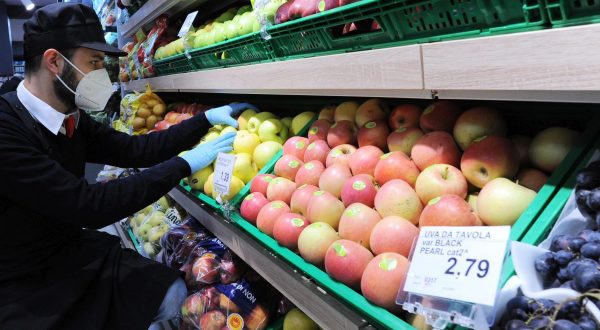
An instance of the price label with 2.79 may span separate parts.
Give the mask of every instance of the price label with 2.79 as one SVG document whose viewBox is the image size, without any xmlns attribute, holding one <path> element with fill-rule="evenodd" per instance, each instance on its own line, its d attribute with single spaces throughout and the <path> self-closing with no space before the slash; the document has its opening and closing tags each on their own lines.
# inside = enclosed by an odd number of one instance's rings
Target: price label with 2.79
<svg viewBox="0 0 600 330">
<path fill-rule="evenodd" d="M 417 241 L 414 247 L 412 258 L 404 288 L 407 292 L 450 299 L 490 306 L 494 305 L 510 232 L 510 226 L 497 226 L 493 227 L 422 227 Z"/>
</svg>

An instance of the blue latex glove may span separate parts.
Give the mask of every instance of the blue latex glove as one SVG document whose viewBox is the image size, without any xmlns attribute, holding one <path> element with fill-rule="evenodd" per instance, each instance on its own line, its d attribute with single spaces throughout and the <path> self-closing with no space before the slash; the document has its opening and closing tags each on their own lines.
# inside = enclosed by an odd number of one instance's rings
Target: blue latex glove
<svg viewBox="0 0 600 330">
<path fill-rule="evenodd" d="M 229 132 L 213 140 L 198 146 L 184 154 L 180 156 L 183 159 L 188 163 L 191 169 L 191 173 L 194 173 L 211 164 L 220 152 L 225 153 L 229 152 L 233 149 L 232 144 L 236 136 L 236 132 Z"/>
<path fill-rule="evenodd" d="M 211 109 L 205 112 L 206 117 L 211 125 L 216 125 L 223 124 L 231 126 L 237 128 L 238 126 L 237 120 L 232 117 L 237 115 L 244 110 L 248 109 L 252 109 L 258 112 L 259 111 L 254 105 L 247 103 L 234 103 L 227 105 L 216 108 Z"/>
</svg>

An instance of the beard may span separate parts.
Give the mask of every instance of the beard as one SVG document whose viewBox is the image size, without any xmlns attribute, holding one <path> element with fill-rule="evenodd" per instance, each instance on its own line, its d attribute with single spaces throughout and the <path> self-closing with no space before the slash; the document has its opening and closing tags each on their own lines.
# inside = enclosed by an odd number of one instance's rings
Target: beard
<svg viewBox="0 0 600 330">
<path fill-rule="evenodd" d="M 62 84 L 60 80 L 56 79 L 53 82 L 53 88 L 54 92 L 57 97 L 69 110 L 73 110 L 77 108 L 75 101 L 75 94 L 74 94 Z M 68 87 L 75 91 L 77 86 L 79 82 L 77 79 L 77 73 L 70 65 L 65 65 L 63 71 L 59 76 L 64 82 Z"/>
</svg>

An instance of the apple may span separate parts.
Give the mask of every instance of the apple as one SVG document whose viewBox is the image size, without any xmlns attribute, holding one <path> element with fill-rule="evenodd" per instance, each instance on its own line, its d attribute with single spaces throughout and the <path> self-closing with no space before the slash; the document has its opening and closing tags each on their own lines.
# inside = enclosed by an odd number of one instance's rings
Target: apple
<svg viewBox="0 0 600 330">
<path fill-rule="evenodd" d="M 356 144 L 356 137 L 357 129 L 353 121 L 342 120 L 334 123 L 329 129 L 327 136 L 327 142 L 330 147 L 335 147 L 344 144 Z"/>
<path fill-rule="evenodd" d="M 506 136 L 506 123 L 503 117 L 494 109 L 483 107 L 477 107 L 468 110 L 461 114 L 454 125 L 453 132 L 454 137 L 457 143 L 462 150 L 466 150 L 472 142 L 484 136 Z"/>
<path fill-rule="evenodd" d="M 257 228 L 269 236 L 273 236 L 273 227 L 278 217 L 283 214 L 291 212 L 289 206 L 285 203 L 281 201 L 275 201 L 271 202 L 262 207 L 257 216 L 257 220 L 256 222 Z"/>
<path fill-rule="evenodd" d="M 307 207 L 307 212 L 306 217 L 311 223 L 318 222 L 325 222 L 337 230 L 339 223 L 339 221 L 345 209 L 344 204 L 333 195 L 323 190 L 315 191 L 309 200 Z"/>
<path fill-rule="evenodd" d="M 410 104 L 402 104 L 395 107 L 391 113 L 388 120 L 389 126 L 391 130 L 396 130 L 400 128 L 419 128 L 419 121 L 421 114 L 424 111 L 418 106 Z"/>
<path fill-rule="evenodd" d="M 204 188 L 203 190 L 206 195 L 211 196 L 212 196 L 213 191 L 214 187 L 214 173 L 211 173 L 207 179 L 205 183 Z"/>
<path fill-rule="evenodd" d="M 342 188 L 341 195 L 341 199 L 345 206 L 358 202 L 366 205 L 370 207 L 374 207 L 374 199 L 379 188 L 378 184 L 372 176 L 365 174 L 359 174 L 345 181 Z"/>
<path fill-rule="evenodd" d="M 247 109 L 241 113 L 237 120 L 238 122 L 238 129 L 241 130 L 245 130 L 247 129 L 247 125 L 250 118 L 257 114 L 255 110 L 251 109 Z"/>
<path fill-rule="evenodd" d="M 231 179 L 230 183 L 229 192 L 225 195 L 221 195 L 220 198 L 225 201 L 225 200 L 229 200 L 235 196 L 244 188 L 245 184 L 242 180 L 235 176 L 232 176 Z M 213 189 L 212 194 L 213 199 L 217 199 L 219 194 L 214 190 Z"/>
<path fill-rule="evenodd" d="M 522 135 L 514 135 L 510 137 L 510 138 L 514 144 L 517 152 L 519 156 L 519 163 L 520 167 L 528 165 L 530 161 L 528 154 L 532 138 Z"/>
<path fill-rule="evenodd" d="M 537 169 L 531 168 L 524 168 L 519 171 L 516 177 L 518 185 L 519 184 L 536 192 L 537 192 L 544 186 L 548 179 L 548 176 L 543 172 Z"/>
<path fill-rule="evenodd" d="M 273 236 L 277 242 L 293 251 L 296 251 L 298 247 L 297 242 L 302 231 L 307 227 L 309 223 L 302 215 L 295 213 L 286 213 L 279 216 L 276 220 L 273 229 Z"/>
<path fill-rule="evenodd" d="M 382 217 L 393 216 L 398 216 L 407 219 L 413 224 L 417 224 L 423 208 L 420 199 L 412 187 L 404 181 L 399 179 L 394 179 L 384 184 L 379 190 L 375 198 L 375 207 L 376 209 Z"/>
<path fill-rule="evenodd" d="M 406 257 L 397 253 L 389 252 L 378 255 L 369 262 L 364 271 L 361 280 L 361 292 L 368 300 L 377 305 L 393 311 L 400 311 L 401 307 L 396 304 L 396 298 L 406 279 L 410 262 Z"/>
<path fill-rule="evenodd" d="M 339 164 L 334 164 L 333 166 L 327 167 L 321 175 L 319 182 L 319 188 L 330 193 L 338 198 L 341 196 L 342 188 L 345 182 L 352 177 L 352 173 L 347 165 Z"/>
<path fill-rule="evenodd" d="M 181 308 L 181 314 L 184 319 L 193 319 L 198 317 L 205 313 L 205 309 L 208 305 L 207 301 L 204 299 L 204 296 L 197 294 L 192 294 L 186 298 Z"/>
<path fill-rule="evenodd" d="M 334 113 L 336 109 L 336 106 L 330 105 L 328 106 L 323 107 L 319 113 L 318 119 L 322 119 L 326 120 L 330 122 L 334 122 Z"/>
<path fill-rule="evenodd" d="M 423 210 L 419 219 L 419 226 L 473 226 L 480 225 L 480 221 L 468 202 L 459 196 L 449 194 L 445 195 L 439 196 L 429 201 Z"/>
<path fill-rule="evenodd" d="M 274 173 L 278 176 L 283 177 L 292 181 L 295 180 L 296 175 L 299 170 L 304 164 L 302 160 L 297 157 L 293 155 L 283 155 L 276 163 L 274 169 Z"/>
<path fill-rule="evenodd" d="M 198 325 L 200 329 L 221 329 L 226 326 L 226 322 L 227 318 L 221 311 L 217 310 L 213 310 L 208 312 L 201 316 L 199 321 L 199 325 Z"/>
<path fill-rule="evenodd" d="M 299 114 L 294 117 L 292 121 L 291 128 L 290 126 L 292 135 L 298 135 L 302 130 L 305 126 L 307 126 L 310 121 L 315 117 L 315 113 L 308 111 Z"/>
<path fill-rule="evenodd" d="M 430 166 L 436 164 L 447 164 L 458 167 L 459 165 L 461 154 L 452 136 L 448 133 L 444 131 L 434 131 L 426 134 L 418 140 L 411 150 L 411 157 L 417 166 L 421 171 Z"/>
<path fill-rule="evenodd" d="M 317 7 L 316 11 L 317 13 L 332 9 L 337 7 L 341 5 L 339 0 L 318 0 L 316 4 Z"/>
<path fill-rule="evenodd" d="M 295 181 L 298 186 L 302 185 L 307 184 L 315 186 L 318 186 L 320 177 L 325 170 L 325 166 L 321 162 L 317 160 L 313 160 L 306 163 L 300 168 L 296 174 Z"/>
<path fill-rule="evenodd" d="M 288 139 L 283 146 L 283 155 L 293 155 L 300 159 L 304 159 L 304 154 L 310 142 L 306 137 L 295 136 Z"/>
<path fill-rule="evenodd" d="M 209 165 L 194 173 L 190 176 L 188 177 L 188 181 L 191 188 L 197 190 L 202 190 L 208 178 L 213 172 L 213 170 L 212 165 Z"/>
<path fill-rule="evenodd" d="M 312 15 L 316 13 L 317 8 L 316 4 L 318 0 L 294 0 L 294 2 L 291 6 L 289 10 L 290 17 L 295 18 L 304 17 Z"/>
<path fill-rule="evenodd" d="M 381 219 L 380 215 L 373 208 L 361 203 L 353 203 L 346 208 L 340 219 L 339 228 L 339 236 L 343 239 L 347 239 L 358 243 L 367 248 L 370 248 L 370 236 L 372 231 L 375 226 Z"/>
<path fill-rule="evenodd" d="M 476 214 L 478 214 L 477 205 L 477 200 L 479 192 L 472 192 L 471 194 L 470 192 L 466 198 L 466 200 L 472 208 Z"/>
<path fill-rule="evenodd" d="M 382 150 L 387 150 L 387 137 L 389 134 L 389 130 L 385 121 L 379 120 L 377 121 L 372 121 L 368 122 L 361 127 L 358 131 L 357 135 L 358 145 L 360 147 L 368 145 L 372 145 L 377 147 Z"/>
<path fill-rule="evenodd" d="M 389 151 L 400 151 L 410 157 L 412 148 L 416 143 L 424 134 L 419 128 L 415 127 L 400 127 L 389 134 L 386 141 Z"/>
<path fill-rule="evenodd" d="M 296 189 L 296 184 L 292 181 L 288 179 L 281 177 L 277 177 L 270 182 L 268 186 L 266 196 L 269 201 L 273 201 L 278 200 L 282 201 L 289 205 L 293 193 Z"/>
<path fill-rule="evenodd" d="M 228 133 L 237 133 L 237 129 L 231 126 L 227 126 L 222 129 L 219 135 L 222 136 Z"/>
<path fill-rule="evenodd" d="M 318 191 L 320 189 L 313 185 L 304 184 L 296 189 L 292 195 L 290 203 L 291 212 L 298 213 L 307 216 L 307 209 L 308 203 L 314 192 Z"/>
<path fill-rule="evenodd" d="M 380 220 L 371 231 L 370 239 L 370 250 L 376 255 L 387 252 L 394 252 L 409 258 L 414 240 L 419 236 L 419 228 L 409 221 L 403 218 L 395 216 L 388 216 Z"/>
<path fill-rule="evenodd" d="M 303 230 L 298 239 L 298 249 L 302 257 L 307 261 L 315 265 L 320 266 L 324 265 L 325 256 L 330 245 L 340 239 L 337 232 L 329 224 L 322 222 L 316 222 L 309 225 Z"/>
<path fill-rule="evenodd" d="M 571 129 L 560 127 L 550 127 L 538 133 L 532 140 L 529 150 L 529 157 L 533 165 L 547 173 L 550 173 L 555 170 L 573 147 L 577 141 L 579 134 Z"/>
<path fill-rule="evenodd" d="M 324 164 L 325 164 L 327 156 L 331 150 L 328 144 L 323 140 L 316 140 L 308 145 L 304 155 L 304 162 L 306 163 L 311 161 L 316 160 Z"/>
<path fill-rule="evenodd" d="M 327 273 L 335 279 L 353 288 L 358 288 L 364 271 L 369 262 L 373 259 L 372 253 L 365 247 L 353 241 L 341 239 L 331 244 L 326 253 L 324 264 Z"/>
<path fill-rule="evenodd" d="M 349 165 L 353 175 L 364 174 L 368 174 L 374 177 L 374 172 L 376 165 L 383 153 L 379 148 L 372 146 L 365 146 L 357 149 L 350 157 L 349 161 Z"/>
<path fill-rule="evenodd" d="M 332 148 L 327 157 L 325 165 L 328 167 L 334 164 L 338 163 L 346 165 L 349 165 L 349 161 L 350 157 L 357 149 L 353 145 L 347 144 L 342 144 Z"/>
<path fill-rule="evenodd" d="M 460 165 L 461 170 L 469 182 L 478 188 L 482 188 L 485 184 L 498 177 L 512 178 L 517 174 L 519 163 L 519 157 L 511 140 L 503 137 L 493 136 L 487 136 L 474 141 L 465 151 L 462 157 Z"/>
<path fill-rule="evenodd" d="M 334 112 L 334 121 L 336 122 L 344 120 L 354 122 L 356 113 L 358 109 L 359 104 L 353 101 L 348 101 L 342 103 L 338 105 Z"/>
<path fill-rule="evenodd" d="M 251 133 L 258 134 L 258 131 L 262 123 L 266 120 L 272 118 L 276 118 L 276 117 L 273 113 L 267 112 L 261 112 L 256 114 L 248 119 L 247 126 L 247 130 Z"/>
<path fill-rule="evenodd" d="M 309 142 L 313 142 L 317 140 L 326 140 L 328 132 L 332 124 L 328 121 L 324 119 L 319 119 L 312 124 L 308 132 L 308 138 Z"/>
<path fill-rule="evenodd" d="M 219 261 L 216 255 L 212 253 L 206 253 L 199 257 L 193 262 L 192 271 L 194 281 L 204 284 L 210 284 L 215 283 L 218 277 L 219 273 Z"/>
<path fill-rule="evenodd" d="M 285 117 L 281 119 L 281 121 L 289 130 L 292 126 L 293 119 L 290 117 Z"/>
<path fill-rule="evenodd" d="M 267 141 L 262 143 L 256 147 L 253 153 L 253 159 L 259 170 L 268 164 L 271 160 L 283 147 L 280 143 L 273 141 Z"/>
<path fill-rule="evenodd" d="M 426 168 L 417 178 L 415 186 L 415 190 L 424 205 L 426 204 L 432 199 L 441 195 L 452 194 L 459 196 L 464 199 L 467 195 L 468 189 L 467 181 L 462 172 L 456 167 L 446 164 L 435 164 Z"/>
<path fill-rule="evenodd" d="M 245 130 L 241 130 L 237 132 L 237 133 L 233 143 L 233 150 L 235 154 L 241 153 L 245 153 L 252 154 L 256 148 L 261 142 L 259 136 L 255 134 L 249 132 Z"/>
<path fill-rule="evenodd" d="M 414 162 L 405 154 L 399 151 L 395 151 L 382 155 L 376 165 L 374 171 L 374 178 L 381 184 L 383 184 L 394 179 L 400 179 L 405 181 L 414 187 L 420 172 Z"/>
<path fill-rule="evenodd" d="M 256 175 L 258 171 L 256 164 L 253 163 L 252 156 L 247 153 L 239 153 L 235 155 L 234 169 L 233 174 L 234 176 L 240 179 L 245 183 L 250 182 Z"/>
<path fill-rule="evenodd" d="M 528 188 L 524 187 L 505 178 L 496 178 L 485 185 L 480 192 L 477 199 L 477 208 L 478 214 L 482 222 L 487 225 L 512 225 L 527 208 L 536 196 L 536 192 Z"/>
<path fill-rule="evenodd" d="M 267 199 L 262 193 L 256 192 L 257 193 L 252 193 L 246 196 L 240 206 L 240 213 L 243 218 L 252 223 L 255 224 L 260 211 L 265 205 L 269 203 Z"/>
<path fill-rule="evenodd" d="M 262 142 L 269 141 L 274 141 L 282 145 L 287 137 L 287 129 L 279 119 L 270 118 L 263 121 L 260 125 L 258 131 L 258 136 Z"/>
<path fill-rule="evenodd" d="M 360 105 L 356 112 L 354 120 L 358 127 L 362 127 L 364 125 L 368 122 L 382 120 L 382 121 L 387 120 L 388 115 L 390 111 L 388 105 L 384 101 L 380 99 L 374 98 L 366 101 Z"/>
<path fill-rule="evenodd" d="M 257 174 L 251 182 L 250 191 L 254 193 L 257 192 L 262 193 L 260 194 L 266 195 L 267 189 L 269 184 L 272 180 L 276 178 L 276 176 L 272 174 Z"/>
<path fill-rule="evenodd" d="M 444 132 L 452 133 L 456 121 L 462 112 L 458 105 L 450 101 L 444 100 L 440 101 L 437 101 L 428 106 L 423 112 L 419 121 L 419 125 L 422 131 L 426 133 L 434 131 L 446 131 Z"/>
<path fill-rule="evenodd" d="M 277 10 L 275 16 L 275 24 L 278 24 L 286 22 L 290 20 L 289 12 L 289 8 L 290 8 L 294 1 L 295 0 L 289 0 L 291 1 L 284 2 Z"/>
</svg>

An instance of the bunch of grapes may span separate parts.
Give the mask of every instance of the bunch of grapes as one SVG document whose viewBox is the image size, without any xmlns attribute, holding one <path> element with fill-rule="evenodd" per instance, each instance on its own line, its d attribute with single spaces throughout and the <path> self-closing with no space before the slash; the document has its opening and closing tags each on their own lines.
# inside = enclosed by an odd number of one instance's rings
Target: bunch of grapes
<svg viewBox="0 0 600 330">
<path fill-rule="evenodd" d="M 577 183 L 575 191 L 576 201 L 578 208 L 582 214 L 594 229 L 600 228 L 600 161 L 596 161 L 591 163 L 584 169 L 579 172 L 576 178 Z"/>
</svg>

